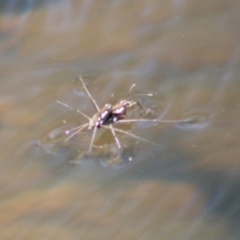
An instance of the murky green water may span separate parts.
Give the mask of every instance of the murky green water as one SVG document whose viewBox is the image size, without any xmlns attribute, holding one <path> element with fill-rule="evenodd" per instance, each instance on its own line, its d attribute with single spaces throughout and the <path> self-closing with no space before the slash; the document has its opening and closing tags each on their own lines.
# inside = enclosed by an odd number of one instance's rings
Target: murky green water
<svg viewBox="0 0 240 240">
<path fill-rule="evenodd" d="M 1 168 L 0 181 L 1 239 L 190 239 L 239 239 L 239 177 L 239 118 L 240 112 L 239 81 L 240 66 L 239 49 L 239 2 L 215 0 L 210 2 L 188 1 L 96 1 L 84 0 L 80 1 L 4 1 L 0 6 L 0 51 L 1 55 L 0 88 L 0 116 Z M 91 91 L 100 107 L 112 100 L 128 95 L 129 88 L 136 82 L 136 92 L 155 93 L 151 105 L 156 107 L 156 114 L 164 114 L 163 119 L 180 119 L 198 115 L 199 124 L 158 124 L 154 127 L 141 124 L 132 132 L 155 143 L 143 142 L 137 143 L 131 136 L 121 137 L 121 142 L 129 148 L 119 157 L 133 161 L 122 168 L 107 154 L 86 156 L 84 163 L 71 164 L 72 157 L 88 148 L 91 136 L 88 132 L 76 136 L 78 140 L 69 142 L 70 149 L 54 148 L 61 151 L 52 152 L 38 144 L 59 127 L 87 122 L 79 114 L 67 112 L 56 100 L 61 101 L 92 116 L 95 110 L 77 80 L 80 75 L 88 82 Z M 111 136 L 103 129 L 98 138 L 98 145 L 114 143 Z"/>
</svg>

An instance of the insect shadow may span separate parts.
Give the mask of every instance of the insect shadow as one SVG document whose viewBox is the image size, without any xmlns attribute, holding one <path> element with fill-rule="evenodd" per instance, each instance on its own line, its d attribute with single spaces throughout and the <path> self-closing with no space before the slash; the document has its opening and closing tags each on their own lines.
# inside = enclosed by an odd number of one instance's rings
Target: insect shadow
<svg viewBox="0 0 240 240">
<path fill-rule="evenodd" d="M 110 131 L 114 139 L 116 145 L 119 150 L 123 149 L 122 148 L 122 144 L 120 140 L 120 136 L 127 136 L 134 139 L 138 142 L 146 142 L 158 147 L 162 147 L 163 146 L 148 139 L 142 137 L 130 131 L 132 130 L 127 131 L 115 126 L 121 124 L 129 124 L 143 122 L 148 123 L 150 122 L 154 124 L 165 123 L 177 123 L 186 124 L 189 122 L 194 121 L 190 118 L 183 119 L 177 120 L 162 120 L 163 115 L 164 117 L 165 112 L 159 117 L 154 119 L 142 118 L 135 118 L 127 119 L 127 113 L 128 109 L 138 106 L 141 111 L 143 112 L 142 117 L 146 116 L 149 110 L 149 109 L 145 110 L 138 101 L 132 100 L 123 99 L 114 104 L 106 103 L 101 109 L 98 105 L 96 101 L 91 94 L 88 89 L 86 85 L 81 77 L 78 78 L 80 82 L 91 101 L 96 111 L 96 113 L 91 117 L 87 115 L 80 110 L 76 111 L 89 121 L 88 122 L 72 129 L 65 131 L 66 135 L 70 135 L 63 141 L 65 142 L 69 141 L 72 137 L 86 129 L 94 131 L 92 133 L 91 140 L 89 145 L 88 152 L 92 151 L 93 147 L 97 147 L 94 144 L 97 130 L 101 128 L 106 129 Z M 74 110 L 70 106 L 60 101 L 56 101 L 60 104 L 67 108 Z M 132 85 L 129 91 L 130 92 L 135 85 Z"/>
</svg>

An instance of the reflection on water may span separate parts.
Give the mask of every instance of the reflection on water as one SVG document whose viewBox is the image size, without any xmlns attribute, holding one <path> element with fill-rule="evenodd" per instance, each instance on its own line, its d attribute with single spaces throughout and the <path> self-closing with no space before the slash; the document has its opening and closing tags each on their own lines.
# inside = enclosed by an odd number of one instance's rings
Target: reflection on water
<svg viewBox="0 0 240 240">
<path fill-rule="evenodd" d="M 75 1 L 1 1 L 0 38 L 1 66 L 0 94 L 1 168 L 0 181 L 1 239 L 214 239 L 239 239 L 239 183 L 239 88 L 239 3 L 216 0 L 210 2 L 190 1 L 93 1 L 87 0 Z M 87 80 L 89 89 L 100 106 L 132 96 L 148 109 L 144 118 L 161 120 L 161 123 L 140 121 L 113 125 L 126 132 L 118 132 L 123 147 L 120 152 L 109 129 L 98 129 L 92 153 L 88 153 L 92 132 L 86 129 L 66 141 L 66 132 L 86 122 L 80 114 L 64 112 L 56 101 L 60 101 L 91 116 L 96 111 L 82 89 L 76 86 L 76 78 L 81 75 Z M 141 109 L 128 112 L 130 118 L 140 118 Z M 184 119 L 180 123 L 163 121 Z M 137 135 L 139 139 L 135 138 L 127 132 Z M 148 138 L 149 142 L 139 140 Z"/>
</svg>

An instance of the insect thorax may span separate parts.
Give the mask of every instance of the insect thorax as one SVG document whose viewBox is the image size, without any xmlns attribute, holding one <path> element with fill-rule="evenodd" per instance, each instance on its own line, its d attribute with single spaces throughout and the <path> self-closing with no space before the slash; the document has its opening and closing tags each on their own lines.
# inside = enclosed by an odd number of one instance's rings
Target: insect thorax
<svg viewBox="0 0 240 240">
<path fill-rule="evenodd" d="M 110 113 L 111 115 L 112 105 L 110 104 L 105 104 L 103 108 L 92 117 L 89 122 L 89 129 L 92 129 L 93 127 L 100 128 L 104 123 L 105 125 L 105 123 L 109 117 Z"/>
</svg>

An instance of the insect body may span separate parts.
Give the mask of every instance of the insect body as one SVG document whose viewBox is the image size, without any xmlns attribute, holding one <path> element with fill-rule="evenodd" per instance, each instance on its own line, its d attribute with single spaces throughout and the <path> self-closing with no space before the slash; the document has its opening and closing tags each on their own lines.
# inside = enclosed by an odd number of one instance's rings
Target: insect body
<svg viewBox="0 0 240 240">
<path fill-rule="evenodd" d="M 94 127 L 99 128 L 103 125 L 108 123 L 109 119 L 111 115 L 112 109 L 112 105 L 110 104 L 105 104 L 105 106 L 101 109 L 89 120 L 89 124 L 88 129 L 93 129 Z"/>
<path fill-rule="evenodd" d="M 103 108 L 102 108 L 90 119 L 88 129 L 92 129 L 95 127 L 100 128 L 104 125 L 114 124 L 115 123 L 120 120 L 124 119 L 126 116 L 127 108 L 131 107 L 137 103 L 135 101 L 121 100 L 120 102 L 114 105 L 109 104 L 105 104 Z"/>
<path fill-rule="evenodd" d="M 137 103 L 135 101 L 121 100 L 120 102 L 112 106 L 111 107 L 110 111 L 108 116 L 103 123 L 103 125 L 106 125 L 113 124 L 119 121 L 120 120 L 124 119 L 126 117 L 127 109 L 128 108 L 133 106 Z"/>
</svg>

